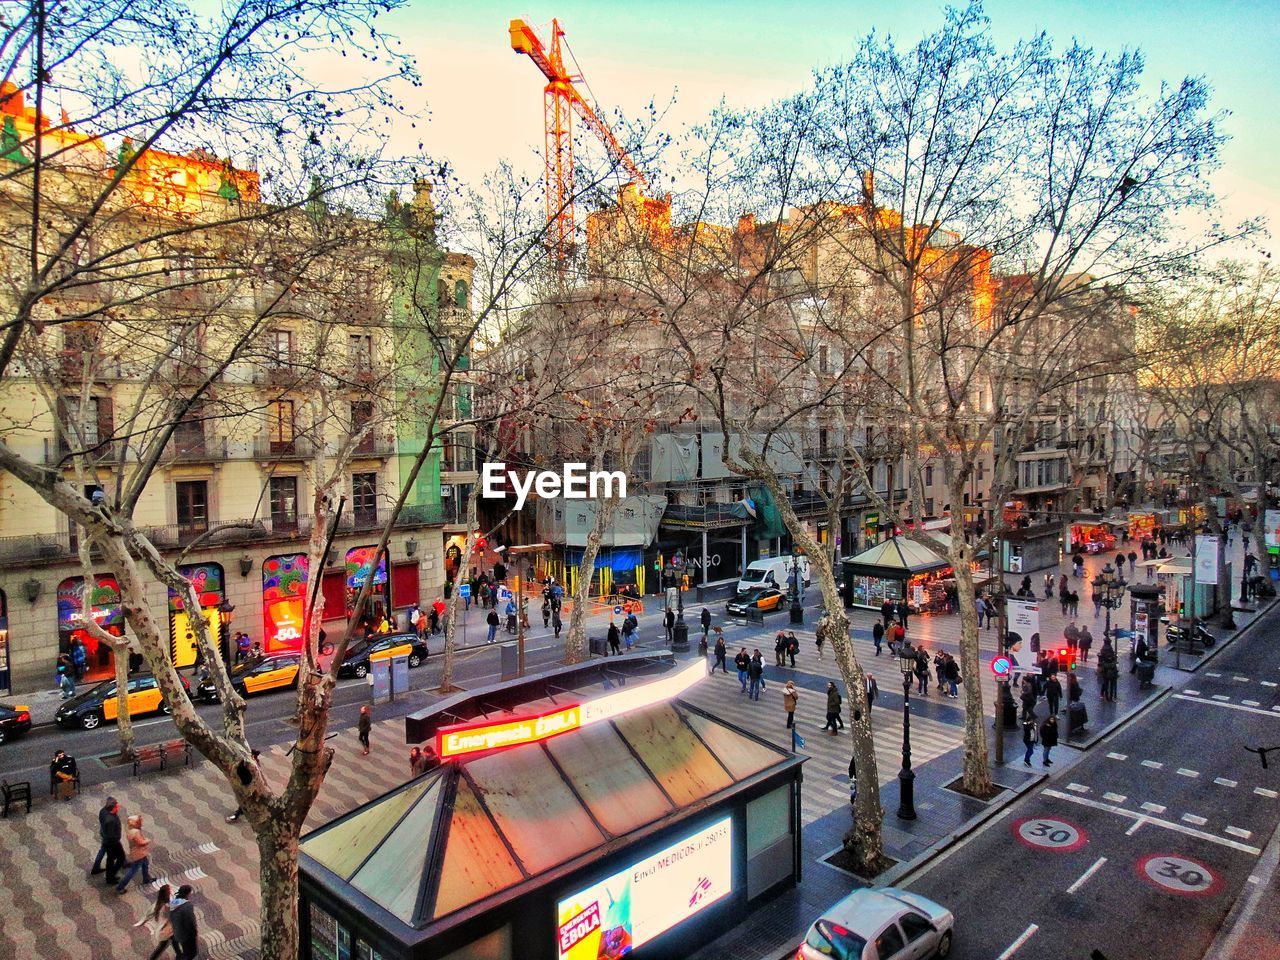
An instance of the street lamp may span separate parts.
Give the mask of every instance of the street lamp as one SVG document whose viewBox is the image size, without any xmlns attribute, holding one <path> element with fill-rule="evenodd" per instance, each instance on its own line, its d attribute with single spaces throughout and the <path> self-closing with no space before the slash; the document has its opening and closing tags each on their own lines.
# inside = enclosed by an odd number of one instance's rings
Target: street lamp
<svg viewBox="0 0 1280 960">
<path fill-rule="evenodd" d="M 790 620 L 790 624 L 802 624 L 804 619 L 803 607 L 800 598 L 800 584 L 798 563 L 799 559 L 799 553 L 793 545 L 792 552 L 792 560 Z"/>
<path fill-rule="evenodd" d="M 1099 603 L 1106 611 L 1104 631 L 1104 637 L 1109 637 L 1111 633 L 1111 611 L 1118 608 L 1122 602 L 1127 583 L 1123 576 L 1108 562 L 1104 567 L 1102 571 L 1091 583 L 1095 596 L 1101 595 Z"/>
<path fill-rule="evenodd" d="M 899 665 L 903 677 L 904 702 L 903 725 L 902 767 L 898 776 L 900 789 L 900 804 L 896 815 L 901 819 L 914 821 L 917 817 L 913 802 L 914 785 L 914 774 L 911 768 L 910 735 L 910 692 L 915 663 L 915 652 L 910 642 L 904 641 L 898 649 Z"/>
</svg>

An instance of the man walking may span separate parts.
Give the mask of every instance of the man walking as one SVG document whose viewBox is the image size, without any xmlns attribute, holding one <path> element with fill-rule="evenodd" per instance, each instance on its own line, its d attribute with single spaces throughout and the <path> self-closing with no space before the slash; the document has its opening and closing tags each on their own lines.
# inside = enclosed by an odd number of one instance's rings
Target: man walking
<svg viewBox="0 0 1280 960">
<path fill-rule="evenodd" d="M 1052 673 L 1046 682 L 1045 687 L 1045 693 L 1048 703 L 1048 708 L 1050 716 L 1056 715 L 1059 711 L 1062 693 L 1062 689 L 1061 684 L 1056 673 Z"/>
<path fill-rule="evenodd" d="M 726 658 L 727 650 L 722 633 L 719 628 L 716 629 L 717 637 L 714 647 L 714 655 L 715 659 L 712 668 L 712 674 L 718 666 L 725 673 L 727 673 Z"/>
<path fill-rule="evenodd" d="M 793 630 L 788 633 L 787 640 L 786 652 L 790 662 L 790 666 L 794 669 L 796 665 L 795 658 L 799 651 L 799 642 Z"/>
<path fill-rule="evenodd" d="M 621 642 L 620 633 L 616 623 L 611 620 L 607 633 L 607 639 L 611 655 L 621 655 Z"/>
<path fill-rule="evenodd" d="M 1039 741 L 1039 734 L 1034 713 L 1025 711 L 1022 721 L 1023 741 L 1025 746 L 1024 765 L 1031 766 L 1031 761 L 1036 746 Z"/>
<path fill-rule="evenodd" d="M 667 637 L 667 642 L 669 645 L 673 643 L 673 631 L 676 620 L 675 612 L 668 608 L 664 618 L 664 624 Z"/>
<path fill-rule="evenodd" d="M 897 607 L 897 613 L 899 621 L 904 630 L 909 627 L 908 621 L 909 615 L 909 605 L 906 599 L 905 598 L 898 600 Z"/>
<path fill-rule="evenodd" d="M 125 861 L 125 853 L 121 844 L 122 830 L 119 815 L 119 802 L 113 797 L 107 797 L 99 813 L 100 847 L 90 872 L 91 876 L 106 872 L 105 883 L 113 885 L 119 883 L 119 872 Z M 105 857 L 105 868 L 101 867 Z"/>
<path fill-rule="evenodd" d="M 196 960 L 198 945 L 198 929 L 191 898 L 193 891 L 191 885 L 184 884 L 179 887 L 170 903 L 170 922 L 173 932 L 172 943 L 177 960 Z"/>
<path fill-rule="evenodd" d="M 735 658 L 735 665 L 737 669 L 742 692 L 746 694 L 749 668 L 751 662 L 751 658 L 744 646 Z"/>
<path fill-rule="evenodd" d="M 887 629 L 893 621 L 895 609 L 893 601 L 886 598 L 882 604 L 881 611 L 883 626 Z"/>
<path fill-rule="evenodd" d="M 865 685 L 868 710 L 868 716 L 878 695 L 878 685 L 874 675 L 867 673 L 865 679 Z"/>
<path fill-rule="evenodd" d="M 872 632 L 872 637 L 875 650 L 875 654 L 877 657 L 881 655 L 885 629 L 883 623 L 877 622 L 873 625 Z"/>
<path fill-rule="evenodd" d="M 371 709 L 367 704 L 361 707 L 358 719 L 358 738 L 362 748 L 362 755 L 367 756 L 370 752 L 371 714 Z"/>
<path fill-rule="evenodd" d="M 958 698 L 958 685 L 960 682 L 961 676 L 958 662 L 948 653 L 945 658 L 944 676 L 949 688 L 948 696 L 953 699 Z"/>
<path fill-rule="evenodd" d="M 1043 749 L 1043 766 L 1050 766 L 1053 762 L 1050 758 L 1051 749 L 1058 744 L 1058 729 L 1056 716 L 1051 713 L 1040 727 L 1040 739 Z"/>
<path fill-rule="evenodd" d="M 708 608 L 704 607 L 700 615 L 700 621 L 702 629 L 704 642 L 708 639 L 712 620 L 711 614 Z"/>
<path fill-rule="evenodd" d="M 559 608 L 557 607 L 552 610 L 551 622 L 555 638 L 559 638 L 562 627 L 562 621 Z"/>
<path fill-rule="evenodd" d="M 748 695 L 751 700 L 758 701 L 760 690 L 763 685 L 763 674 L 764 670 L 762 657 L 759 650 L 755 649 L 749 663 L 748 671 L 749 679 L 749 690 Z"/>
<path fill-rule="evenodd" d="M 486 643 L 491 644 L 495 642 L 497 630 L 499 625 L 499 617 L 495 609 L 490 609 L 486 619 L 488 627 Z"/>
<path fill-rule="evenodd" d="M 149 847 L 151 842 L 142 831 L 143 816 L 138 813 L 128 818 L 128 830 L 126 835 L 129 845 L 128 867 L 116 887 L 117 894 L 123 895 L 133 877 L 140 871 L 142 875 L 144 884 L 151 884 L 153 880 L 149 868 Z"/>
<path fill-rule="evenodd" d="M 787 646 L 787 636 L 783 631 L 779 630 L 775 638 L 775 665 L 781 667 L 785 665 L 785 658 Z"/>
<path fill-rule="evenodd" d="M 822 730 L 828 730 L 834 734 L 838 733 L 837 724 L 839 729 L 843 729 L 844 723 L 841 716 L 842 698 L 834 682 L 829 682 L 827 692 L 827 699 L 826 722 Z"/>
</svg>

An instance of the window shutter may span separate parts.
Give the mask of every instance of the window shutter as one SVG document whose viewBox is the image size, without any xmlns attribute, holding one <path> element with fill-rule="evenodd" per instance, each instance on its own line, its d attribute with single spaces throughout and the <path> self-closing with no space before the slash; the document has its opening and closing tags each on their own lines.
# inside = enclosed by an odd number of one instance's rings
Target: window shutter
<svg viewBox="0 0 1280 960">
<path fill-rule="evenodd" d="M 114 431 L 113 420 L 113 405 L 111 397 L 99 397 L 96 402 L 97 426 L 99 443 L 106 443 L 112 436 Z"/>
</svg>

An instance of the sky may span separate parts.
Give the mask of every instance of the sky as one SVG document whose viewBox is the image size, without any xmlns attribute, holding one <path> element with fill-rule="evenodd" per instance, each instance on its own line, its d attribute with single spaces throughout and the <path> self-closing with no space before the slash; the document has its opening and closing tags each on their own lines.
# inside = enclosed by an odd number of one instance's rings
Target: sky
<svg viewBox="0 0 1280 960">
<path fill-rule="evenodd" d="M 914 0 L 872 4 L 859 0 L 682 0 L 563 0 L 535 7 L 481 0 L 447 3 L 411 0 L 406 8 L 383 20 L 383 27 L 402 38 L 404 50 L 416 56 L 425 81 L 416 107 L 430 112 L 425 141 L 431 154 L 448 158 L 463 181 L 475 183 L 501 159 L 539 177 L 543 136 L 542 76 L 531 60 L 510 50 L 507 26 L 512 17 L 523 17 L 546 39 L 551 18 L 557 17 L 604 116 L 617 107 L 627 116 L 639 116 L 651 99 L 663 106 L 675 98 L 664 120 L 665 131 L 677 136 L 726 98 L 732 107 L 759 105 L 804 87 L 812 69 L 841 61 L 872 28 L 908 44 L 941 24 L 944 4 Z M 1073 37 L 1104 50 L 1141 49 L 1151 82 L 1201 75 L 1214 87 L 1214 106 L 1230 111 L 1222 168 L 1214 180 L 1229 221 L 1262 214 L 1280 231 L 1280 124 L 1274 120 L 1280 85 L 1280 2 L 1273 0 L 990 0 L 985 4 L 998 42 L 1006 44 L 1044 29 L 1062 47 Z"/>
</svg>

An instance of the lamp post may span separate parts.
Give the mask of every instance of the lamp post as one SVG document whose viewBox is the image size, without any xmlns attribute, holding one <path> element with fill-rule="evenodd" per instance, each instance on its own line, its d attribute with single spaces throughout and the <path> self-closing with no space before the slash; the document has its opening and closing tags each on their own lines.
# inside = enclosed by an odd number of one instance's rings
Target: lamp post
<svg viewBox="0 0 1280 960">
<path fill-rule="evenodd" d="M 901 819 L 914 821 L 917 817 L 913 802 L 914 787 L 914 774 L 911 768 L 910 733 L 910 692 L 914 666 L 915 650 L 909 641 L 903 641 L 898 650 L 899 666 L 903 676 L 904 705 L 903 722 L 902 767 L 898 776 L 900 789 L 900 804 L 896 815 Z"/>
<path fill-rule="evenodd" d="M 525 668 L 524 586 L 527 574 L 527 562 L 525 570 L 519 572 L 517 583 L 516 612 L 517 634 L 517 670 L 519 676 L 524 676 Z M 516 556 L 548 552 L 553 548 L 547 542 L 522 546 L 509 547 L 506 554 Z"/>
<path fill-rule="evenodd" d="M 790 614 L 790 624 L 802 624 L 804 617 L 803 608 L 800 598 L 800 585 L 798 564 L 799 554 L 793 545 L 792 552 L 791 597 Z"/>
</svg>

